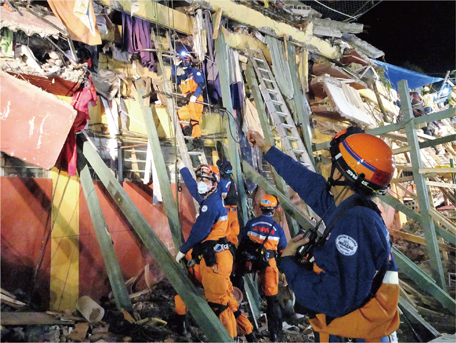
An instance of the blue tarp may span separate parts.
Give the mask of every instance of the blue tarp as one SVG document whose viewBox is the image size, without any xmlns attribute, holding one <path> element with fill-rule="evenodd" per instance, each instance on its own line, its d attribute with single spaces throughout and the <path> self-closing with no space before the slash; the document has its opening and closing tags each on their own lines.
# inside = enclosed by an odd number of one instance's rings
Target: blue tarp
<svg viewBox="0 0 456 343">
<path fill-rule="evenodd" d="M 374 60 L 374 63 L 378 65 L 378 66 L 382 66 L 385 71 L 385 77 L 390 80 L 392 87 L 397 90 L 397 85 L 398 81 L 403 80 L 407 80 L 408 86 L 411 89 L 419 88 L 419 87 L 443 80 L 443 78 L 433 77 L 426 75 L 413 71 L 400 67 L 392 65 L 387 63 Z"/>
</svg>

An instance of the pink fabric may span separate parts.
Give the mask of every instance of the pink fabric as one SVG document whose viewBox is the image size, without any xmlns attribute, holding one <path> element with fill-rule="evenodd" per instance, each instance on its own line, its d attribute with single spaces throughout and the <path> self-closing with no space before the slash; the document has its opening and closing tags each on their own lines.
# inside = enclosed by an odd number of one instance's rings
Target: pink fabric
<svg viewBox="0 0 456 343">
<path fill-rule="evenodd" d="M 83 87 L 81 89 L 74 93 L 71 104 L 76 111 L 77 109 L 77 115 L 58 159 L 56 166 L 60 169 L 67 172 L 70 176 L 74 176 L 76 172 L 77 162 L 77 158 L 76 133 L 85 127 L 89 119 L 90 119 L 88 107 L 89 103 L 96 104 L 97 98 L 95 88 L 89 75 L 88 79 L 91 84 L 89 88 Z"/>
</svg>

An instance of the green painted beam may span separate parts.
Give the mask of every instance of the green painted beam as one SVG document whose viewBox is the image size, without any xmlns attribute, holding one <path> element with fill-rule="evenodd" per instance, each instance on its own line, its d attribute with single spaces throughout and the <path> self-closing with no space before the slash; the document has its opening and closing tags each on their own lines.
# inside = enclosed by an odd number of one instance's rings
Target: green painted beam
<svg viewBox="0 0 456 343">
<path fill-rule="evenodd" d="M 444 119 L 449 118 L 456 115 L 456 108 L 453 108 L 433 113 L 429 115 L 423 116 L 416 118 L 412 118 L 413 125 L 416 127 L 418 124 L 427 123 Z M 404 129 L 407 121 L 401 121 L 403 122 L 388 125 L 368 130 L 365 132 L 377 136 L 396 131 Z M 327 149 L 329 148 L 330 141 L 322 142 L 323 143 L 314 144 L 313 149 L 315 151 Z"/>
<path fill-rule="evenodd" d="M 400 201 L 396 198 L 389 194 L 385 194 L 387 195 L 381 196 L 378 198 L 393 208 L 402 212 L 408 217 L 412 219 L 421 224 L 421 218 L 420 214 L 406 206 Z"/>
<path fill-rule="evenodd" d="M 281 207 L 289 214 L 293 217 L 302 228 L 306 230 L 315 226 L 315 224 L 304 214 L 292 204 L 288 197 L 278 190 L 275 186 L 271 184 L 260 174 L 251 166 L 246 162 L 244 160 L 242 164 L 244 173 L 255 183 L 257 184 L 269 194 L 275 195 L 279 198 Z"/>
<path fill-rule="evenodd" d="M 424 232 L 424 236 L 428 253 L 433 276 L 442 289 L 446 289 L 446 282 L 441 260 L 437 237 L 433 220 L 429 212 L 430 208 L 430 204 L 427 185 L 425 177 L 419 171 L 422 165 L 418 139 L 417 134 L 413 120 L 413 113 L 410 100 L 407 83 L 404 79 L 397 83 L 401 100 L 401 110 L 404 116 L 405 128 L 408 144 L 411 148 L 409 153 L 411 161 L 415 186 L 418 198 L 418 202 L 421 218 L 421 222 Z"/>
<path fill-rule="evenodd" d="M 420 342 L 428 342 L 432 339 L 440 335 L 440 334 L 434 327 L 424 320 L 412 304 L 411 304 L 401 296 L 399 298 L 399 306 L 403 313 L 408 318 L 415 329 L 416 332 L 417 326 L 421 327 L 419 338 L 418 336 Z M 423 333 L 426 337 L 422 337 Z"/>
<path fill-rule="evenodd" d="M 240 206 L 240 215 L 245 226 L 247 219 L 247 205 L 246 201 L 247 197 L 244 186 L 240 161 L 239 145 L 238 144 L 239 136 L 236 123 L 233 117 L 233 108 L 231 99 L 230 84 L 228 66 L 227 46 L 225 42 L 224 32 L 220 31 L 215 42 L 216 60 L 219 72 L 220 83 L 222 95 L 223 105 L 228 113 L 227 125 L 226 129 L 229 151 L 228 150 L 229 159 L 233 167 L 233 176 L 238 189 Z M 215 26 L 215 20 L 213 20 Z"/>
<path fill-rule="evenodd" d="M 303 142 L 306 147 L 309 157 L 315 169 L 316 166 L 315 161 L 313 154 L 311 138 L 310 123 L 309 118 L 311 113 L 309 103 L 308 105 L 307 99 L 301 88 L 301 83 L 299 79 L 298 80 L 299 74 L 297 69 L 296 58 L 296 48 L 294 44 L 289 43 L 287 44 L 288 56 L 288 63 L 291 75 L 294 90 L 294 94 L 293 101 L 295 105 L 297 113 L 298 123 L 302 129 L 303 138 Z"/>
<path fill-rule="evenodd" d="M 132 304 L 129 296 L 118 260 L 115 251 L 110 233 L 108 229 L 96 191 L 94 185 L 87 162 L 81 150 L 78 147 L 78 172 L 80 177 L 80 181 L 87 204 L 103 259 L 106 269 L 112 290 L 118 311 L 123 308 L 128 311 L 132 310 Z"/>
<path fill-rule="evenodd" d="M 145 94 L 145 88 L 139 79 L 136 83 L 138 97 L 137 101 L 141 108 L 148 138 L 148 140 L 153 156 L 154 162 L 158 177 L 158 180 L 153 180 L 154 182 L 158 181 L 163 199 L 164 208 L 167 215 L 172 236 L 176 251 L 178 251 L 183 243 L 183 239 L 181 227 L 179 219 L 179 214 L 175 200 L 172 192 L 170 179 L 169 179 L 158 135 L 153 118 L 157 116 L 154 103 L 149 107 L 144 105 L 143 97 Z"/>
<path fill-rule="evenodd" d="M 419 145 L 420 149 L 431 147 L 438 145 L 456 141 L 456 134 L 452 134 L 444 137 L 433 139 L 435 140 L 429 140 L 424 142 L 420 142 Z"/>
<path fill-rule="evenodd" d="M 414 263 L 409 259 L 401 252 L 397 248 L 393 247 L 392 250 L 395 261 L 398 266 L 399 270 L 404 273 L 420 287 L 424 291 L 432 296 L 451 312 L 455 315 L 456 309 L 456 301 L 450 295 L 437 285 L 433 279 L 427 275 Z"/>
<path fill-rule="evenodd" d="M 255 103 L 255 106 L 257 110 L 264 137 L 267 143 L 274 146 L 274 140 L 271 131 L 271 127 L 267 120 L 266 108 L 261 94 L 259 90 L 259 86 L 258 83 L 253 66 L 251 61 L 249 61 L 246 68 L 245 73 L 247 83 L 253 95 Z M 272 172 L 274 177 L 274 181 L 278 190 L 289 198 L 288 193 L 287 185 L 281 176 L 277 173 L 275 169 L 271 167 Z M 296 235 L 299 229 L 299 228 L 295 220 L 286 212 L 286 216 L 289 229 L 292 236 Z"/>
<path fill-rule="evenodd" d="M 208 341 L 221 342 L 232 342 L 233 340 L 207 303 L 198 293 L 195 287 L 188 277 L 181 266 L 175 260 L 164 244 L 160 240 L 149 224 L 138 209 L 93 147 L 86 141 L 83 146 L 83 153 L 87 160 L 95 171 L 109 193 L 130 224 L 162 270 L 169 281 L 176 291 L 181 297 L 197 323 L 207 337 Z"/>
</svg>

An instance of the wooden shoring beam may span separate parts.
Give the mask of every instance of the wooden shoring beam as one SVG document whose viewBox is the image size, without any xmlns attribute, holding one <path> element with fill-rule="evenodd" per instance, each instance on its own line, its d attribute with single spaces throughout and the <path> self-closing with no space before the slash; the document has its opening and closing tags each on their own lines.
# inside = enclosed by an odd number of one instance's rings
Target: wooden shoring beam
<svg viewBox="0 0 456 343">
<path fill-rule="evenodd" d="M 394 132 L 405 128 L 407 122 L 410 125 L 416 126 L 423 123 L 427 123 L 444 119 L 449 118 L 456 115 L 456 108 L 451 108 L 446 110 L 445 110 L 428 115 L 416 118 L 412 118 L 411 120 L 379 127 L 374 129 L 367 130 L 366 133 L 377 136 L 380 136 L 390 132 Z M 329 149 L 330 141 L 320 143 L 312 145 L 314 151 Z"/>
<path fill-rule="evenodd" d="M 274 145 L 273 137 L 271 131 L 271 127 L 268 122 L 265 107 L 261 93 L 260 94 L 257 78 L 256 79 L 254 68 L 251 61 L 249 61 L 246 68 L 245 72 L 247 83 L 252 92 L 254 99 L 256 108 L 258 112 L 258 115 L 263 132 L 264 137 L 268 144 Z M 278 190 L 283 194 L 289 198 L 289 196 L 286 183 L 281 176 L 277 173 L 275 169 L 271 167 L 275 184 Z M 298 232 L 299 228 L 295 220 L 286 212 L 286 217 L 291 236 L 295 236 Z"/>
<path fill-rule="evenodd" d="M 275 195 L 279 198 L 281 207 L 285 210 L 285 212 L 291 215 L 304 230 L 315 227 L 315 225 L 310 219 L 297 208 L 295 207 L 289 199 L 274 186 L 271 184 L 260 174 L 251 166 L 247 162 L 243 161 L 242 166 L 243 166 L 243 170 L 247 177 L 257 184 L 269 194 Z"/>
<path fill-rule="evenodd" d="M 110 233 L 108 229 L 90 172 L 89 167 L 81 149 L 78 146 L 78 172 L 80 177 L 80 181 L 87 204 L 103 259 L 111 286 L 117 309 L 124 309 L 128 311 L 132 310 L 132 304 L 123 278 L 121 269 L 115 251 Z"/>
<path fill-rule="evenodd" d="M 424 231 L 424 236 L 426 240 L 426 247 L 428 252 L 432 273 L 437 283 L 442 289 L 446 290 L 446 279 L 444 273 L 438 245 L 437 237 L 434 222 L 429 212 L 430 206 L 428 191 L 425 181 L 425 177 L 419 172 L 422 165 L 418 139 L 414 121 L 410 98 L 408 92 L 407 80 L 402 80 L 398 82 L 399 94 L 403 100 L 401 103 L 401 109 L 404 116 L 405 128 L 408 141 L 408 145 L 412 148 L 409 154 L 412 164 L 414 181 L 418 198 L 422 227 Z"/>
<path fill-rule="evenodd" d="M 219 32 L 218 36 L 215 40 L 216 61 L 219 70 L 220 84 L 222 95 L 223 105 L 227 112 L 228 117 L 226 131 L 228 132 L 227 136 L 229 151 L 228 149 L 229 160 L 233 167 L 233 177 L 236 183 L 238 192 L 239 205 L 241 221 L 243 221 L 243 225 L 247 224 L 247 195 L 245 191 L 243 177 L 240 160 L 239 146 L 238 141 L 240 137 L 238 132 L 236 123 L 233 114 L 233 108 L 231 98 L 230 83 L 228 65 L 227 46 L 225 42 L 225 38 L 223 32 Z"/>
<path fill-rule="evenodd" d="M 93 147 L 86 141 L 83 146 L 83 153 L 87 160 L 95 171 L 109 193 L 148 250 L 162 270 L 173 287 L 183 300 L 195 320 L 207 337 L 208 341 L 221 342 L 232 342 L 233 340 L 225 328 L 204 299 L 199 295 L 197 290 L 184 271 L 161 241 L 138 209 Z"/>
<path fill-rule="evenodd" d="M 158 177 L 158 180 L 153 180 L 154 183 L 158 181 L 163 199 L 164 208 L 166 212 L 176 251 L 179 250 L 183 242 L 183 238 L 181 226 L 179 220 L 179 214 L 176 203 L 173 196 L 170 179 L 169 179 L 158 135 L 153 118 L 157 116 L 154 103 L 150 107 L 144 105 L 145 86 L 144 87 L 140 80 L 136 81 L 137 97 L 136 101 L 137 101 L 142 111 L 145 126 L 149 141 L 149 145 L 153 155 L 154 162 Z"/>
<path fill-rule="evenodd" d="M 301 125 L 304 145 L 306 146 L 309 157 L 315 169 L 315 161 L 312 150 L 312 144 L 311 140 L 312 136 L 311 131 L 309 118 L 311 114 L 310 107 L 307 100 L 306 95 L 302 93 L 300 80 L 298 78 L 299 75 L 296 63 L 296 48 L 294 44 L 289 43 L 286 47 L 289 58 L 288 59 L 288 63 L 293 84 L 294 94 L 292 101 L 294 102 L 297 114 L 298 122 L 297 124 Z"/>
<path fill-rule="evenodd" d="M 419 326 L 423 329 L 419 330 L 420 334 L 415 331 L 415 335 L 419 335 L 419 337 L 416 337 L 417 340 L 423 342 L 428 342 L 437 337 L 441 335 L 435 328 L 422 318 L 422 317 L 411 303 L 410 303 L 401 296 L 399 298 L 399 306 L 401 310 L 408 320 L 413 327 Z"/>
<path fill-rule="evenodd" d="M 421 218 L 420 214 L 409 208 L 400 201 L 389 194 L 387 194 L 379 198 L 382 201 L 393 208 L 402 212 L 408 217 L 414 220 L 422 225 Z M 451 243 L 456 245 L 456 239 L 454 234 L 450 231 L 445 230 L 439 227 L 439 223 L 441 216 L 432 219 L 434 219 L 436 225 L 435 229 L 437 234 L 445 240 Z M 431 210 L 431 216 L 432 214 L 432 208 Z"/>
<path fill-rule="evenodd" d="M 456 310 L 456 301 L 445 291 L 436 284 L 434 280 L 422 271 L 417 265 L 401 252 L 393 246 L 392 250 L 395 261 L 400 271 L 405 273 L 408 277 L 418 285 L 422 290 L 431 295 L 453 314 L 455 314 Z"/>
</svg>

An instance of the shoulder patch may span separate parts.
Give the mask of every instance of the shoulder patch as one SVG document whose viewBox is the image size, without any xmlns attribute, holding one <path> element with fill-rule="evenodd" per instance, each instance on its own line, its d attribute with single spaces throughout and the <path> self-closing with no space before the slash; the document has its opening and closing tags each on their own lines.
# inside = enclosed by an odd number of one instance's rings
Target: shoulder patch
<svg viewBox="0 0 456 343">
<path fill-rule="evenodd" d="M 201 212 L 206 212 L 208 208 L 207 205 L 203 205 L 202 209 L 201 207 Z"/>
<path fill-rule="evenodd" d="M 197 72 L 197 75 L 200 76 L 201 74 L 201 72 Z"/>
<path fill-rule="evenodd" d="M 345 235 L 341 235 L 337 236 L 336 241 L 335 243 L 337 248 L 340 253 L 346 256 L 350 256 L 355 254 L 358 248 L 358 244 L 357 243 L 352 237 Z"/>
</svg>

